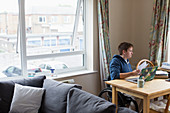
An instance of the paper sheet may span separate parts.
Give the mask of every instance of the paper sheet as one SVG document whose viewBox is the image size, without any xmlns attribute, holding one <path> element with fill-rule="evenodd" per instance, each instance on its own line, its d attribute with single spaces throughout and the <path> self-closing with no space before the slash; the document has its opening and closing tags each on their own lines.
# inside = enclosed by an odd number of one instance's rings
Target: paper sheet
<svg viewBox="0 0 170 113">
<path fill-rule="evenodd" d="M 147 67 L 149 65 L 145 62 L 147 61 L 144 62 L 140 65 L 138 67 L 139 70 L 141 70 Z"/>
<path fill-rule="evenodd" d="M 157 69 L 156 74 L 160 75 L 163 74 L 168 75 L 168 72 L 160 70 L 158 71 Z"/>
</svg>

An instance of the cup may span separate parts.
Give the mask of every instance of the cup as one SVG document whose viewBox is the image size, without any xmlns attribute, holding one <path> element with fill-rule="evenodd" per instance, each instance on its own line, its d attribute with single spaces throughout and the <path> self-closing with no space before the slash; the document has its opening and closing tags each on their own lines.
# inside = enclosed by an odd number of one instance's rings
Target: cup
<svg viewBox="0 0 170 113">
<path fill-rule="evenodd" d="M 144 86 L 144 79 L 138 79 L 137 84 L 138 89 L 139 88 L 143 88 Z"/>
<path fill-rule="evenodd" d="M 51 77 L 55 76 L 54 75 L 54 73 L 55 69 L 50 69 L 51 71 Z"/>
<path fill-rule="evenodd" d="M 28 77 L 34 77 L 35 73 L 31 72 L 29 72 L 28 75 Z"/>
</svg>

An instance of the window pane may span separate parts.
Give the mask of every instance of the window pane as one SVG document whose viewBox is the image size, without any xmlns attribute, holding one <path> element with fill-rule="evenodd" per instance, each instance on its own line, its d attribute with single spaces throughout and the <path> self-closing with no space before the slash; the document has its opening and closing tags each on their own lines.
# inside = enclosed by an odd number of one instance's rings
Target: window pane
<svg viewBox="0 0 170 113">
<path fill-rule="evenodd" d="M 48 54 L 66 52 L 84 50 L 84 36 L 83 7 L 83 2 L 77 6 L 79 0 L 26 0 L 26 7 L 25 14 L 26 22 L 27 44 L 26 42 L 27 48 L 27 56 L 31 55 Z"/>
<path fill-rule="evenodd" d="M 36 75 L 44 74 L 48 75 L 51 72 L 50 69 L 55 69 L 55 71 L 57 74 L 64 71 L 64 70 L 66 71 L 70 71 L 68 70 L 75 68 L 84 66 L 83 65 L 83 55 L 73 55 L 71 56 L 67 56 L 54 58 L 50 58 L 38 60 L 30 60 L 27 62 L 28 66 L 27 65 L 28 69 L 28 70 L 31 69 L 35 69 L 39 68 L 41 69 L 41 73 L 40 71 L 38 72 L 33 73 Z M 29 70 L 28 72 L 29 74 Z"/>
<path fill-rule="evenodd" d="M 18 16 L 19 12 L 18 11 L 18 0 L 0 0 L 1 4 L 0 2 L 0 62 L 1 60 L 0 67 L 0 77 L 4 76 L 4 75 L 8 77 L 21 76 L 21 68 L 20 63 L 21 65 L 19 58 L 19 53 L 16 52 L 17 44 L 17 32 Z"/>
</svg>

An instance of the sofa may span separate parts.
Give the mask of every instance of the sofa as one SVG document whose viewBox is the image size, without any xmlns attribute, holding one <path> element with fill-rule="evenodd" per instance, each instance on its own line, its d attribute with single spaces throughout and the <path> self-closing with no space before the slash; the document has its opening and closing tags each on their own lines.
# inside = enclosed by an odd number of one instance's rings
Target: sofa
<svg viewBox="0 0 170 113">
<path fill-rule="evenodd" d="M 44 76 L 38 76 L 36 77 L 23 77 L 11 78 L 13 77 L 0 79 L 0 113 L 115 113 L 116 107 L 115 105 L 99 97 L 82 90 L 81 86 L 77 84 L 70 84 L 64 83 L 50 79 L 46 79 L 46 77 Z M 127 108 L 118 108 L 118 113 L 137 113 Z"/>
</svg>

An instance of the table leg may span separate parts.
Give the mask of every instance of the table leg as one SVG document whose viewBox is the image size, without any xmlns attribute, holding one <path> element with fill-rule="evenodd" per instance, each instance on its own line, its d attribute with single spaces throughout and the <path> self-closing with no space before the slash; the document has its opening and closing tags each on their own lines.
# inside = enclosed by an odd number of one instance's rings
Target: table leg
<svg viewBox="0 0 170 113">
<path fill-rule="evenodd" d="M 168 99 L 164 113 L 168 113 L 169 109 L 170 101 L 170 95 L 168 95 Z"/>
<path fill-rule="evenodd" d="M 116 100 L 117 100 L 116 87 L 113 87 L 112 85 L 112 102 L 113 104 L 117 104 Z"/>
<path fill-rule="evenodd" d="M 149 113 L 150 107 L 150 99 L 148 97 L 144 97 L 143 102 L 143 113 Z"/>
<path fill-rule="evenodd" d="M 117 94 L 116 87 L 112 86 L 112 103 L 116 105 L 116 113 L 117 113 L 118 103 L 118 98 Z"/>
</svg>

